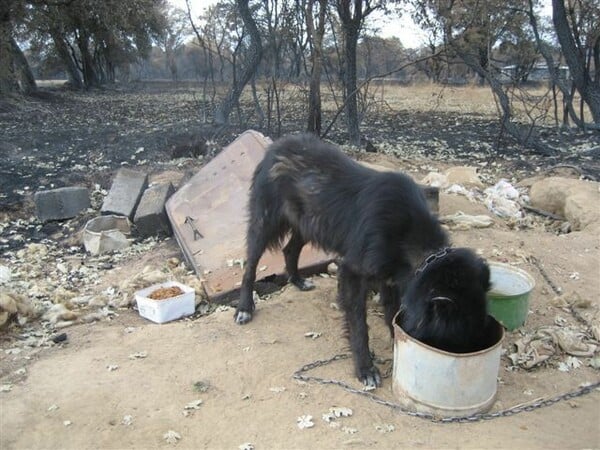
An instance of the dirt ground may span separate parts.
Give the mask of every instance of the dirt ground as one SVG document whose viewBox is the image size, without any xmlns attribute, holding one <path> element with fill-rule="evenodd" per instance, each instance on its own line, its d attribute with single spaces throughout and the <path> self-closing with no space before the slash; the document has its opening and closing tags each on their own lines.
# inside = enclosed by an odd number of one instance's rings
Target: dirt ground
<svg viewBox="0 0 600 450">
<path fill-rule="evenodd" d="M 45 322 L 27 323 L 27 333 L 41 344 L 27 344 L 24 332 L 15 324 L 0 331 L 0 449 L 169 448 L 235 449 L 251 443 L 254 449 L 429 448 L 600 448 L 600 395 L 598 391 L 511 416 L 476 422 L 443 424 L 409 416 L 335 385 L 296 381 L 292 375 L 306 364 L 349 352 L 341 324 L 341 312 L 335 308 L 336 282 L 333 276 L 315 275 L 316 290 L 302 293 L 289 286 L 262 298 L 252 323 L 241 327 L 233 322 L 233 309 L 216 305 L 189 318 L 161 325 L 142 319 L 133 308 L 114 308 L 115 316 L 90 323 L 81 323 L 58 329 Z M 166 271 L 170 258 L 182 256 L 174 239 L 145 243 L 135 252 L 91 262 L 82 252 L 75 232 L 87 216 L 62 224 L 41 225 L 27 219 L 32 213 L 30 198 L 36 182 L 63 184 L 98 181 L 106 189 L 115 170 L 144 144 L 142 167 L 151 168 L 152 177 L 163 177 L 181 182 L 203 164 L 193 158 L 167 162 L 167 137 L 156 143 L 162 125 L 174 142 L 190 131 L 188 124 L 175 120 L 169 107 L 143 110 L 116 98 L 113 111 L 105 99 L 76 97 L 76 103 L 103 101 L 102 108 L 92 108 L 92 117 L 73 115 L 76 107 L 58 94 L 60 101 L 56 109 L 50 104 L 21 111 L 18 119 L 29 125 L 38 114 L 45 125 L 60 122 L 57 109 L 66 109 L 77 121 L 49 136 L 42 130 L 32 136 L 39 148 L 46 144 L 58 152 L 61 138 L 68 143 L 65 161 L 52 153 L 43 164 L 34 161 L 37 150 L 26 148 L 27 136 L 12 119 L 0 115 L 5 128 L 3 178 L 1 188 L 0 264 L 16 270 L 23 263 L 17 253 L 31 242 L 59 241 L 60 258 L 43 260 L 41 269 L 20 269 L 28 278 L 18 285 L 56 292 L 59 288 L 53 274 L 59 265 L 77 264 L 103 266 L 85 279 L 65 278 L 71 288 L 100 293 L 149 269 Z M 600 305 L 600 240 L 596 232 L 557 233 L 558 226 L 537 217 L 534 226 L 522 229 L 496 217 L 491 228 L 450 232 L 454 245 L 473 247 L 488 260 L 516 264 L 531 274 L 536 282 L 525 327 L 505 335 L 495 411 L 577 390 L 582 384 L 600 382 L 600 371 L 592 367 L 592 358 L 577 358 L 581 365 L 564 366 L 569 356 L 560 350 L 536 368 L 526 370 L 510 361 L 515 342 L 545 327 L 558 326 L 591 332 L 575 315 L 589 324 L 598 324 Z M 480 167 L 487 186 L 503 174 L 518 180 L 556 165 L 560 158 L 541 160 L 525 153 L 493 158 L 487 149 L 462 160 L 458 154 L 449 155 L 445 144 L 438 154 L 430 147 L 431 154 L 354 154 L 373 163 L 399 168 L 422 176 L 430 170 L 466 162 Z M 369 308 L 370 343 L 383 373 L 390 373 L 393 342 L 374 301 Z M 464 213 L 492 215 L 483 205 L 457 195 L 441 194 L 440 214 Z M 310 375 L 343 381 L 359 389 L 350 358 L 308 371 Z M 138 139 L 119 131 L 117 109 L 135 119 L 147 116 L 148 123 L 133 123 L 130 129 L 141 130 Z M 575 313 L 557 304 L 549 280 L 566 294 L 578 294 L 580 301 Z M 96 152 L 88 171 L 77 167 L 66 176 L 57 176 L 72 155 L 82 162 L 88 152 Z M 598 168 L 595 154 L 583 152 L 574 159 L 563 159 L 578 168 Z M 334 427 L 321 418 L 333 407 L 351 408 L 352 416 L 335 418 Z M 445 128 L 437 136 L 422 136 L 405 148 L 436 140 L 448 132 L 458 144 L 462 139 Z M 390 375 L 374 394 L 394 403 Z M 89 126 L 90 141 L 77 148 L 79 126 Z M 313 428 L 299 429 L 298 418 L 312 415 Z M 48 344 L 47 337 L 67 333 L 66 343 Z M 477 138 L 478 124 L 469 127 L 468 147 Z M 106 126 L 117 136 L 99 151 L 106 134 Z M 547 280 L 530 260 L 533 255 L 547 273 Z M 171 444 L 164 437 L 171 430 L 180 438 Z M 493 132 L 482 133 L 481 140 L 493 142 Z M 32 169 L 30 178 L 19 177 Z M 312 332 L 319 334 L 315 339 L 305 335 Z M 106 114 L 106 121 L 94 116 Z"/>
<path fill-rule="evenodd" d="M 176 446 L 180 448 L 235 448 L 249 442 L 257 449 L 312 448 L 597 448 L 600 444 L 598 392 L 530 412 L 477 423 L 441 424 L 407 416 L 336 386 L 294 381 L 291 375 L 303 365 L 348 351 L 341 327 L 340 313 L 330 305 L 335 302 L 336 280 L 314 276 L 318 289 L 304 294 L 290 287 L 259 303 L 254 320 L 244 327 L 233 324 L 233 309 L 223 309 L 206 316 L 157 325 L 140 318 L 134 310 L 120 310 L 116 319 L 66 328 L 69 343 L 12 355 L 3 354 L 0 361 L 3 372 L 25 368 L 27 375 L 14 384 L 11 391 L 0 393 L 1 448 L 150 448 Z M 475 247 L 491 260 L 517 262 L 537 279 L 525 331 L 554 322 L 557 315 L 575 324 L 571 314 L 549 304 L 553 294 L 537 268 L 522 261 L 522 255 L 534 255 L 542 263 L 552 281 L 566 291 L 575 291 L 594 303 L 585 316 L 598 309 L 599 279 L 598 236 L 578 232 L 560 236 L 538 231 L 512 231 L 499 221 L 490 229 L 452 233 L 455 244 Z M 509 369 L 509 361 L 503 356 L 499 375 L 498 396 L 493 411 L 576 389 L 581 383 L 598 381 L 598 371 L 584 366 L 564 374 L 551 365 L 530 371 Z M 370 310 L 371 345 L 378 358 L 392 358 L 392 342 L 375 305 Z M 345 381 L 357 387 L 350 360 L 341 360 L 309 374 Z M 459 197 L 442 195 L 441 214 L 459 210 L 469 213 L 485 213 L 484 208 Z M 353 409 L 352 417 L 339 417 L 340 428 L 333 428 L 320 418 L 333 406 Z M 178 251 L 173 243 L 144 258 L 145 262 Z M 376 394 L 394 402 L 390 376 Z M 297 418 L 304 415 L 313 415 L 314 428 L 298 429 Z M 168 444 L 162 437 L 171 429 L 182 437 L 178 444 Z M 187 417 L 183 415 L 185 405 L 201 398 L 202 404 Z M 503 346 L 509 348 L 520 332 L 508 333 Z M 134 264 L 118 273 L 124 278 L 139 268 Z M 147 358 L 130 359 L 130 355 L 147 351 Z M 317 339 L 306 338 L 306 332 L 322 333 Z M 199 382 L 209 388 L 200 393 L 194 385 Z M 125 416 L 132 416 L 130 426 L 123 423 Z"/>
</svg>

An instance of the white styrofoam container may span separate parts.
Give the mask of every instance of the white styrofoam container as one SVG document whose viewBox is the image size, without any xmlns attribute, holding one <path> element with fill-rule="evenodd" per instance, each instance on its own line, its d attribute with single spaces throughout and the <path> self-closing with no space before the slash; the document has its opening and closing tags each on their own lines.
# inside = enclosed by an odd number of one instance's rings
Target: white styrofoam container
<svg viewBox="0 0 600 450">
<path fill-rule="evenodd" d="M 136 292 L 135 297 L 137 304 L 139 314 L 143 317 L 157 323 L 163 323 L 193 314 L 195 311 L 195 290 L 190 287 L 175 281 L 162 282 Z M 181 295 L 167 299 L 157 300 L 147 298 L 151 293 L 158 289 L 172 287 L 178 286 L 183 292 Z"/>
</svg>

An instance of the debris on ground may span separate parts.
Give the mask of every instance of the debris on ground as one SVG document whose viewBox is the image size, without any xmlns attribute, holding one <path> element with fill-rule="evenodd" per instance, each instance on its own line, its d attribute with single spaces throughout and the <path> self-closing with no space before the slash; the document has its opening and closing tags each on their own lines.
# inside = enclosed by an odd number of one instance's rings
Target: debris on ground
<svg viewBox="0 0 600 450">
<path fill-rule="evenodd" d="M 168 430 L 163 436 L 163 439 L 169 444 L 176 444 L 180 439 L 181 441 L 181 435 L 177 432 L 172 430 Z"/>
<path fill-rule="evenodd" d="M 521 193 L 510 183 L 506 179 L 502 179 L 495 184 L 495 185 L 484 190 L 484 204 L 489 210 L 501 218 L 512 219 L 519 219 L 523 218 L 523 213 L 519 202 L 521 201 Z"/>
<path fill-rule="evenodd" d="M 332 407 L 327 414 L 330 418 L 348 417 L 352 416 L 353 412 L 352 409 L 345 407 Z"/>
<path fill-rule="evenodd" d="M 310 428 L 314 427 L 313 417 L 310 415 L 303 415 L 297 418 L 297 424 L 298 428 L 303 429 Z"/>
<path fill-rule="evenodd" d="M 322 335 L 322 333 L 314 331 L 311 331 L 304 334 L 304 337 L 310 338 L 314 340 L 318 338 Z"/>
<path fill-rule="evenodd" d="M 447 225 L 450 230 L 459 230 L 464 231 L 475 228 L 487 228 L 493 225 L 494 223 L 493 219 L 486 215 L 472 215 L 466 214 L 459 210 L 457 213 L 449 215 L 443 216 L 439 219 L 441 223 Z"/>
<path fill-rule="evenodd" d="M 383 433 L 389 433 L 395 431 L 395 426 L 391 424 L 381 424 L 379 425 L 375 425 L 375 429 L 380 432 Z"/>
<path fill-rule="evenodd" d="M 147 357 L 148 356 L 148 352 L 146 351 L 139 351 L 141 352 L 136 352 L 132 354 L 129 355 L 129 359 L 135 360 L 136 359 L 143 359 Z"/>
<path fill-rule="evenodd" d="M 598 343 L 594 342 L 589 335 L 574 327 L 551 325 L 553 326 L 544 326 L 530 332 L 523 331 L 524 336 L 514 341 L 514 351 L 507 355 L 513 365 L 526 369 L 531 369 L 549 361 L 554 356 L 568 355 L 565 360 L 559 362 L 559 368 L 574 367 L 575 365 L 569 357 L 579 357 L 592 358 L 599 347 Z"/>
<path fill-rule="evenodd" d="M 87 252 L 93 255 L 97 255 L 112 252 L 126 248 L 132 244 L 132 240 L 128 237 L 131 235 L 131 223 L 127 217 L 114 215 L 106 215 L 94 218 L 87 222 L 83 230 L 82 237 L 83 244 Z"/>
<path fill-rule="evenodd" d="M 122 420 L 121 423 L 122 425 L 127 426 L 131 426 L 133 423 L 133 416 L 131 415 L 125 415 Z"/>
<path fill-rule="evenodd" d="M 183 415 L 186 417 L 191 416 L 192 412 L 199 409 L 203 403 L 203 401 L 204 400 L 198 399 L 191 402 L 187 403 L 184 407 Z"/>
</svg>

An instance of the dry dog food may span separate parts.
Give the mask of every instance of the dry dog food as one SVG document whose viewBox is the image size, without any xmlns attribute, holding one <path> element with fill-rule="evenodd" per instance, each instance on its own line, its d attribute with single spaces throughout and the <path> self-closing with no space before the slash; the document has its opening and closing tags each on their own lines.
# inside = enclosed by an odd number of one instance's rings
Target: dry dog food
<svg viewBox="0 0 600 450">
<path fill-rule="evenodd" d="M 180 287 L 176 286 L 166 287 L 160 288 L 152 292 L 147 297 L 154 300 L 162 300 L 167 299 L 181 295 L 184 293 Z"/>
</svg>

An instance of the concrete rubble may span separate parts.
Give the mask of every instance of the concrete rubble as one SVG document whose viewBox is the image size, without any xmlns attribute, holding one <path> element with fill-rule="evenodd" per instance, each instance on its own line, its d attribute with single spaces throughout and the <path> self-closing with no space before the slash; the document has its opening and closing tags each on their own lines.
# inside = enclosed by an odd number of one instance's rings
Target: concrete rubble
<svg viewBox="0 0 600 450">
<path fill-rule="evenodd" d="M 105 199 L 101 209 L 101 214 L 109 214 L 122 215 L 127 217 L 132 221 L 134 217 L 135 211 L 143 193 L 148 184 L 148 177 L 146 173 L 141 172 L 126 168 L 121 168 L 113 181 L 110 191 Z"/>
<path fill-rule="evenodd" d="M 39 191 L 34 194 L 34 201 L 36 209 L 36 215 L 41 222 L 67 219 L 75 217 L 76 215 L 90 207 L 90 196 L 87 188 L 83 187 L 64 187 L 50 190 Z"/>
</svg>

